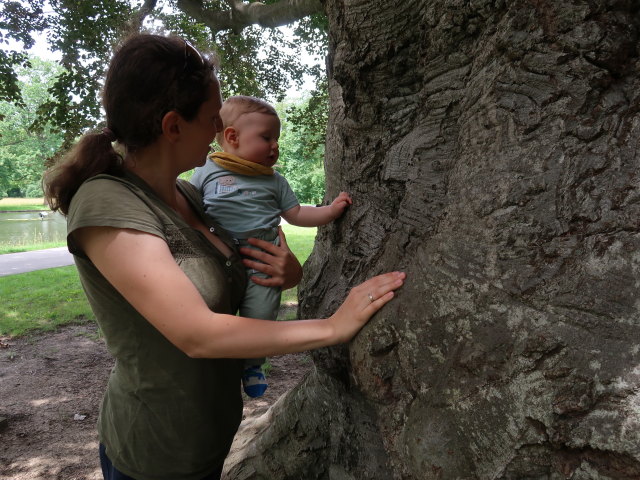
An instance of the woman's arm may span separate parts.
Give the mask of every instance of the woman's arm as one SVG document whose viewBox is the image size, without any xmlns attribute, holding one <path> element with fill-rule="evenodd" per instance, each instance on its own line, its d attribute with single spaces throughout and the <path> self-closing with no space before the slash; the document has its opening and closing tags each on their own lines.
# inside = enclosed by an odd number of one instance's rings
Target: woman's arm
<svg viewBox="0 0 640 480">
<path fill-rule="evenodd" d="M 89 227 L 76 230 L 73 234 L 77 242 L 102 274 L 127 300 L 133 307 L 178 348 L 191 357 L 220 358 L 251 358 L 296 352 L 344 342 L 353 337 L 369 318 L 393 297 L 393 291 L 403 284 L 404 274 L 397 272 L 377 276 L 354 288 L 338 311 L 328 319 L 281 322 L 253 319 L 211 312 L 193 284 L 177 265 L 164 241 L 153 235 L 134 230 L 105 227 Z"/>
</svg>

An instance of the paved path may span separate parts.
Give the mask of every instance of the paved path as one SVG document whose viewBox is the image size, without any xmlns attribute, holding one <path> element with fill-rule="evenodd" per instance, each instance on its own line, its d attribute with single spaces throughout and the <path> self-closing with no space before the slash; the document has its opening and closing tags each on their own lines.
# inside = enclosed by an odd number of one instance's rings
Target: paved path
<svg viewBox="0 0 640 480">
<path fill-rule="evenodd" d="M 0 255 L 0 277 L 15 274 L 37 270 L 65 266 L 74 264 L 73 257 L 68 251 L 67 247 L 58 247 L 49 249 L 18 253 L 4 254 Z"/>
</svg>

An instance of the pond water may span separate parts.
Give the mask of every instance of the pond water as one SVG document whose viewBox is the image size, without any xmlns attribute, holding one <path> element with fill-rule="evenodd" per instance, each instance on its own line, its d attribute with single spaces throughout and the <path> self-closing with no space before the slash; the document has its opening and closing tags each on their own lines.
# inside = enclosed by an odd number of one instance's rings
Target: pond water
<svg viewBox="0 0 640 480">
<path fill-rule="evenodd" d="M 0 213 L 0 245 L 20 246 L 34 243 L 57 242 L 66 240 L 66 220 L 61 214 L 50 212 L 46 212 L 46 216 L 42 217 L 38 211 L 31 212 L 12 212 Z"/>
</svg>

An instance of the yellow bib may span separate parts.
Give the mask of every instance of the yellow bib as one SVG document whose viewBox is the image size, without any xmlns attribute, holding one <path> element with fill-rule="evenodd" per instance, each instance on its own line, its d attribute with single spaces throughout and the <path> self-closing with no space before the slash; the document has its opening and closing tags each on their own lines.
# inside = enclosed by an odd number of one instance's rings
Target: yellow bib
<svg viewBox="0 0 640 480">
<path fill-rule="evenodd" d="M 267 167 L 257 163 L 249 161 L 235 155 L 225 152 L 215 152 L 209 155 L 210 159 L 222 167 L 232 172 L 250 176 L 267 175 L 273 175 L 274 171 L 271 167 Z"/>
</svg>

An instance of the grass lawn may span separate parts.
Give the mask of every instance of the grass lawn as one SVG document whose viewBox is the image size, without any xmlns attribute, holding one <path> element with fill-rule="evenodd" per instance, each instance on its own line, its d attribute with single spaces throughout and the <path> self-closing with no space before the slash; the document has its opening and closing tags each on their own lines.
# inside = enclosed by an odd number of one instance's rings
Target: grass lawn
<svg viewBox="0 0 640 480">
<path fill-rule="evenodd" d="M 77 322 L 84 322 L 92 319 L 93 315 L 81 287 L 75 265 L 31 272 L 20 274 L 0 277 L 0 297 L 2 301 L 0 305 L 0 335 L 18 336 L 37 331 L 47 331 L 55 329 L 57 326 Z"/>
<path fill-rule="evenodd" d="M 66 241 L 61 241 L 59 242 L 33 243 L 27 244 L 22 245 L 13 243 L 14 244 L 0 244 L 0 254 L 16 253 L 37 250 L 59 247 L 66 246 Z"/>
<path fill-rule="evenodd" d="M 317 231 L 316 227 L 309 228 L 307 227 L 299 227 L 287 224 L 282 226 L 286 239 L 288 245 L 302 265 L 306 261 L 312 251 Z"/>
<path fill-rule="evenodd" d="M 304 264 L 312 251 L 317 231 L 317 228 L 299 227 L 291 225 L 283 225 L 282 227 L 285 234 L 287 243 L 289 247 L 298 259 L 301 264 Z M 297 296 L 298 290 L 296 286 L 295 288 L 283 291 L 281 303 L 287 305 L 297 304 Z M 285 319 L 295 318 L 295 311 L 286 314 Z"/>
<path fill-rule="evenodd" d="M 8 211 L 31 210 L 48 210 L 49 208 L 45 202 L 43 198 L 4 198 L 0 200 L 0 211 Z"/>
<path fill-rule="evenodd" d="M 54 330 L 57 326 L 76 322 L 83 322 L 93 319 L 93 315 L 82 290 L 75 265 L 1 277 L 0 278 L 0 335 L 18 336 L 39 331 Z M 284 225 L 283 229 L 289 246 L 302 264 L 311 253 L 316 233 L 316 228 L 306 228 Z M 283 292 L 283 303 L 292 307 L 297 301 L 297 287 Z M 286 315 L 285 319 L 295 318 L 295 310 L 291 308 L 292 314 Z"/>
<path fill-rule="evenodd" d="M 30 210 L 36 211 L 49 210 L 49 207 L 46 205 L 31 204 L 27 205 L 8 205 L 4 206 L 0 205 L 0 212 L 21 211 L 25 211 Z"/>
<path fill-rule="evenodd" d="M 5 198 L 0 198 L 0 207 L 9 206 L 24 205 L 37 204 L 44 205 L 45 201 L 43 197 L 33 198 L 24 198 L 9 197 Z"/>
</svg>

